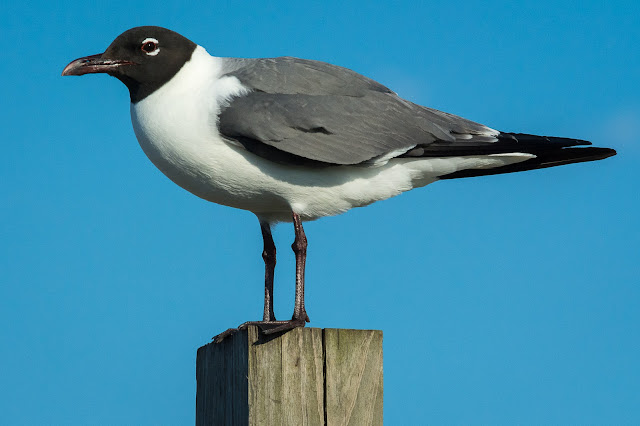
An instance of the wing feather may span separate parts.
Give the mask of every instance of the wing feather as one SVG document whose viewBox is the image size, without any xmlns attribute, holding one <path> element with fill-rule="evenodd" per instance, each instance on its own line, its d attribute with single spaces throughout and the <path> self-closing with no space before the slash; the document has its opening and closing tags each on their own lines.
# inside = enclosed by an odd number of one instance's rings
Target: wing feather
<svg viewBox="0 0 640 426">
<path fill-rule="evenodd" d="M 232 99 L 219 116 L 219 128 L 222 135 L 230 140 L 240 144 L 250 151 L 274 161 L 287 164 L 305 164 L 336 165 L 369 164 L 403 155 L 417 147 L 426 147 L 438 142 L 450 145 L 460 143 L 467 147 L 477 143 L 485 144 L 497 141 L 497 131 L 457 116 L 417 105 L 403 99 L 384 86 L 351 70 L 321 62 L 285 57 L 264 59 L 226 59 L 225 75 L 233 76 L 251 90 L 245 95 Z"/>
</svg>

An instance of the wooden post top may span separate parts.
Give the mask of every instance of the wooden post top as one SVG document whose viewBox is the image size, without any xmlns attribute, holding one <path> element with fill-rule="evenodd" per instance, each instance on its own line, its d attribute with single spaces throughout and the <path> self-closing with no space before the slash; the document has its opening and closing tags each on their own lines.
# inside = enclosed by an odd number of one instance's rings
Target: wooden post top
<svg viewBox="0 0 640 426">
<path fill-rule="evenodd" d="M 382 425 L 383 376 L 382 359 L 382 330 L 298 328 L 277 336 L 260 335 L 256 326 L 251 326 L 218 344 L 211 343 L 198 349 L 196 373 L 197 382 L 196 425 L 290 425 L 294 426 L 311 425 Z"/>
</svg>

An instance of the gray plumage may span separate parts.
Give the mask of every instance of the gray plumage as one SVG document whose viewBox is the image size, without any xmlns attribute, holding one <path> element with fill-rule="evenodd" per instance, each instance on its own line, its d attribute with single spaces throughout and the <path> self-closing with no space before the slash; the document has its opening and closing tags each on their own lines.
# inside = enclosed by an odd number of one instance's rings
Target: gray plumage
<svg viewBox="0 0 640 426">
<path fill-rule="evenodd" d="M 336 164 L 341 165 L 370 163 L 402 155 L 419 156 L 424 155 L 424 148 L 438 141 L 440 146 L 462 145 L 467 147 L 495 142 L 499 132 L 460 117 L 417 105 L 401 98 L 384 86 L 351 70 L 321 62 L 288 57 L 262 59 L 225 59 L 225 75 L 233 76 L 252 91 L 246 95 L 234 98 L 219 116 L 219 128 L 223 136 L 243 145 L 247 150 L 276 162 L 288 164 Z"/>
</svg>

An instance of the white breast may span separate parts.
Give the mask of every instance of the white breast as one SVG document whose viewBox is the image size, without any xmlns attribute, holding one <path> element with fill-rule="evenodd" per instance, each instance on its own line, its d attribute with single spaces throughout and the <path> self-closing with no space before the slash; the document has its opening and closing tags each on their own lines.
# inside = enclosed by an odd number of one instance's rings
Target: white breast
<svg viewBox="0 0 640 426">
<path fill-rule="evenodd" d="M 458 157 L 446 159 L 394 159 L 379 167 L 340 166 L 325 168 L 307 168 L 275 164 L 224 141 L 218 133 L 216 119 L 222 105 L 234 96 L 240 96 L 248 91 L 235 77 L 221 76 L 221 59 L 210 56 L 203 47 L 197 47 L 191 59 L 169 82 L 140 102 L 131 105 L 132 122 L 136 136 L 143 150 L 156 167 L 178 185 L 202 198 L 216 203 L 252 211 L 267 220 L 276 221 L 290 220 L 291 210 L 295 211 L 308 220 L 341 213 L 353 207 L 362 206 L 397 195 L 404 191 L 433 182 L 439 175 L 465 168 L 492 167 L 524 160 L 528 158 L 494 157 Z"/>
</svg>

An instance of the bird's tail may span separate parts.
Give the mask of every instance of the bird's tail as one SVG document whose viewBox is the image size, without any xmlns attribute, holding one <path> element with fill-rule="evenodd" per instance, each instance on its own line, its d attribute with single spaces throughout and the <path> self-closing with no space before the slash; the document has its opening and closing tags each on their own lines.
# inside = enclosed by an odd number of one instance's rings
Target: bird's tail
<svg viewBox="0 0 640 426">
<path fill-rule="evenodd" d="M 575 139 L 541 136 L 513 133 L 500 133 L 496 142 L 468 147 L 458 145 L 454 147 L 434 144 L 431 152 L 424 156 L 458 156 L 474 154 L 488 154 L 525 153 L 535 155 L 535 157 L 518 163 L 487 169 L 467 169 L 457 171 L 440 176 L 440 179 L 451 179 L 517 172 L 582 162 L 599 160 L 616 155 L 616 151 L 609 148 L 583 147 L 591 142 Z"/>
</svg>

